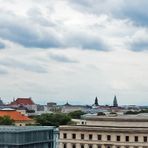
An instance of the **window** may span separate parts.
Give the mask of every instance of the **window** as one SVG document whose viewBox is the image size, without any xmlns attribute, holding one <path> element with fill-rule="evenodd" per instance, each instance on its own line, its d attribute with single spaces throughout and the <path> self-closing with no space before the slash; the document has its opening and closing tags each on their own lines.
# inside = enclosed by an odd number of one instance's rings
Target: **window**
<svg viewBox="0 0 148 148">
<path fill-rule="evenodd" d="M 143 139 L 144 142 L 147 142 L 147 136 L 144 136 Z"/>
<path fill-rule="evenodd" d="M 109 135 L 107 135 L 107 140 L 110 141 L 111 140 L 111 136 Z"/>
<path fill-rule="evenodd" d="M 63 133 L 63 138 L 66 139 L 67 138 L 67 134 L 65 133 Z"/>
<path fill-rule="evenodd" d="M 120 136 L 117 136 L 116 139 L 118 141 L 120 141 Z"/>
<path fill-rule="evenodd" d="M 125 139 L 126 142 L 129 142 L 129 136 L 126 136 Z"/>
<path fill-rule="evenodd" d="M 138 142 L 138 136 L 135 136 L 135 142 Z"/>
<path fill-rule="evenodd" d="M 88 148 L 92 148 L 94 147 L 90 144 L 89 143 Z"/>
<path fill-rule="evenodd" d="M 97 148 L 101 148 L 101 145 L 98 145 Z"/>
<path fill-rule="evenodd" d="M 76 144 L 72 144 L 72 148 L 76 148 Z"/>
<path fill-rule="evenodd" d="M 98 135 L 98 140 L 101 140 L 102 138 L 102 136 L 100 135 Z"/>
<path fill-rule="evenodd" d="M 81 144 L 81 148 L 84 148 L 84 144 Z"/>
<path fill-rule="evenodd" d="M 67 148 L 67 144 L 65 142 L 63 145 L 63 148 Z"/>
<path fill-rule="evenodd" d="M 76 134 L 72 134 L 72 139 L 76 139 Z"/>
<path fill-rule="evenodd" d="M 92 140 L 92 136 L 93 138 L 92 134 L 89 134 L 89 140 Z"/>
<path fill-rule="evenodd" d="M 84 134 L 81 134 L 81 139 L 84 139 Z"/>
</svg>

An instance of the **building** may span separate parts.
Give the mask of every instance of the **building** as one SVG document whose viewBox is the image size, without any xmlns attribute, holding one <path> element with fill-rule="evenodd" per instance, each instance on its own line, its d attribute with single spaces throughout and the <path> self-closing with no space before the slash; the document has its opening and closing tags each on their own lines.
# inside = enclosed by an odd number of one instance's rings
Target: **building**
<svg viewBox="0 0 148 148">
<path fill-rule="evenodd" d="M 15 108 L 20 106 L 24 106 L 25 107 L 29 110 L 35 110 L 36 111 L 37 110 L 37 106 L 33 101 L 31 98 L 17 98 L 16 100 L 12 100 L 14 101 L 12 102 L 7 106 L 14 107 L 15 107 Z"/>
<path fill-rule="evenodd" d="M 98 116 L 92 117 L 91 116 L 86 118 L 86 117 L 81 120 L 77 121 L 77 125 L 65 126 L 60 126 L 59 131 L 60 129 L 60 143 L 59 148 L 148 148 L 148 117 L 144 116 L 140 116 L 136 115 L 138 116 L 126 116 L 108 117 L 104 116 L 102 117 Z"/>
<path fill-rule="evenodd" d="M 34 121 L 25 115 L 20 112 L 13 109 L 5 108 L 7 109 L 4 109 L 0 110 L 0 115 L 1 117 L 5 116 L 9 116 L 10 118 L 14 120 L 15 125 L 19 126 L 23 126 L 27 125 L 34 124 Z"/>
<path fill-rule="evenodd" d="M 0 148 L 57 148 L 57 139 L 56 137 L 58 133 L 54 127 L 50 127 L 46 126 L 47 127 L 41 126 L 27 126 L 23 127 L 11 126 L 0 126 Z"/>
<path fill-rule="evenodd" d="M 80 110 L 81 111 L 85 112 L 88 108 L 87 106 L 79 105 L 72 105 L 67 102 L 67 103 L 62 106 L 62 108 L 61 112 L 66 113 L 68 113 Z"/>
</svg>

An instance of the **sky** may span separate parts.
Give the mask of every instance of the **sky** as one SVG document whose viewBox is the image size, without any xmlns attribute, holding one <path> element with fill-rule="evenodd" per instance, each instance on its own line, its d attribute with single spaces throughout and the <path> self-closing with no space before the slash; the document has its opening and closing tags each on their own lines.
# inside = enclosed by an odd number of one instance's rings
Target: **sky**
<svg viewBox="0 0 148 148">
<path fill-rule="evenodd" d="M 118 104 L 122 105 L 127 104 L 148 105 L 148 13 L 147 8 L 148 4 L 148 0 L 0 0 L 0 88 L 0 95 L 4 102 L 10 102 L 13 98 L 22 97 L 32 97 L 35 103 L 45 104 L 52 101 L 62 104 L 68 102 L 72 104 L 93 104 L 96 95 L 99 100 L 99 104 L 111 104 L 115 95 L 117 96 Z"/>
</svg>

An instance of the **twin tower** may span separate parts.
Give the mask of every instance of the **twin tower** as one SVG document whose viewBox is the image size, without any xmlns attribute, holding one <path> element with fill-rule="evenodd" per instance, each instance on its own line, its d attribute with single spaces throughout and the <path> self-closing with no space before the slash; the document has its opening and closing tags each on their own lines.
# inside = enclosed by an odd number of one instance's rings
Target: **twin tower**
<svg viewBox="0 0 148 148">
<path fill-rule="evenodd" d="M 117 99 L 115 94 L 113 101 L 113 107 L 118 107 L 118 104 Z M 94 105 L 96 106 L 99 106 L 98 99 L 96 96 L 95 101 Z"/>
</svg>

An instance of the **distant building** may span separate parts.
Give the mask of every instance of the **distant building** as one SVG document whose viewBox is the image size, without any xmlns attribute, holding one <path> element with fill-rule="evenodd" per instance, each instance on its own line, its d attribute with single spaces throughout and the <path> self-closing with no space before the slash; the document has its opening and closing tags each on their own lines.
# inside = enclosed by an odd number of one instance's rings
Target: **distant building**
<svg viewBox="0 0 148 148">
<path fill-rule="evenodd" d="M 62 106 L 62 111 L 60 112 L 66 113 L 70 113 L 71 112 L 80 110 L 83 111 L 87 110 L 87 106 L 79 105 L 72 105 L 67 102 L 67 103 Z"/>
<path fill-rule="evenodd" d="M 33 102 L 31 98 L 17 98 L 17 99 L 10 103 L 9 106 L 14 107 L 24 106 L 25 107 L 29 110 L 37 110 L 37 105 Z"/>
<path fill-rule="evenodd" d="M 47 105 L 47 107 L 52 107 L 57 106 L 57 103 L 53 102 L 48 102 Z"/>
<path fill-rule="evenodd" d="M 0 148 L 58 148 L 57 138 L 58 132 L 54 127 L 32 126 L 21 127 L 11 126 L 0 126 Z"/>
<path fill-rule="evenodd" d="M 15 125 L 19 126 L 23 126 L 27 125 L 34 124 L 34 121 L 25 115 L 20 112 L 17 111 L 13 109 L 5 108 L 7 109 L 0 110 L 0 115 L 1 117 L 5 116 L 9 116 L 10 118 L 14 120 Z"/>
<path fill-rule="evenodd" d="M 60 133 L 59 148 L 148 148 L 148 118 L 144 116 L 129 116 L 121 115 L 123 116 L 112 117 L 108 117 L 102 116 L 104 117 L 96 116 L 92 116 L 86 117 L 81 120 L 77 120 L 77 125 L 61 126 L 59 127 Z"/>
<path fill-rule="evenodd" d="M 27 112 L 27 108 L 23 106 L 21 106 L 14 108 L 14 109 L 24 115 L 28 114 L 27 113 L 26 110 Z M 6 109 L 6 108 L 5 107 L 5 109 Z"/>
</svg>

